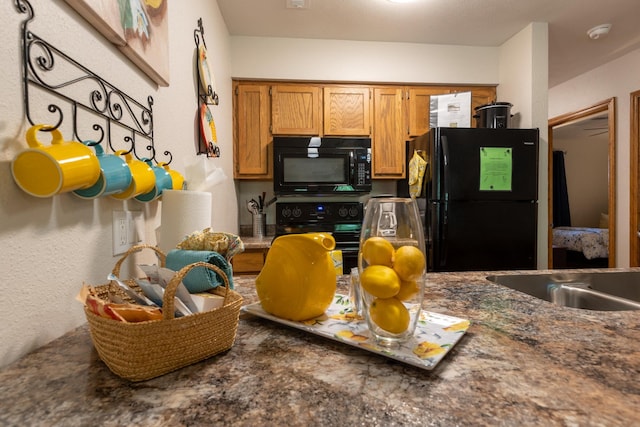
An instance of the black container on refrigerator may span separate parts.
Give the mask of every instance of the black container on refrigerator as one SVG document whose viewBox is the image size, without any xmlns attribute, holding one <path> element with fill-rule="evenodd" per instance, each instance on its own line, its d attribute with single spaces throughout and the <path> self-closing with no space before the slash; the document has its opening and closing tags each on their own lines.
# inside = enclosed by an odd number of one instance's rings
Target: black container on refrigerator
<svg viewBox="0 0 640 427">
<path fill-rule="evenodd" d="M 424 191 L 421 196 L 425 198 L 425 229 L 428 251 L 428 267 L 430 271 L 460 271 L 533 269 L 537 267 L 538 155 L 538 129 L 446 128 L 434 128 L 427 134 L 411 142 L 413 149 L 423 149 L 428 153 L 429 169 L 424 181 Z"/>
</svg>

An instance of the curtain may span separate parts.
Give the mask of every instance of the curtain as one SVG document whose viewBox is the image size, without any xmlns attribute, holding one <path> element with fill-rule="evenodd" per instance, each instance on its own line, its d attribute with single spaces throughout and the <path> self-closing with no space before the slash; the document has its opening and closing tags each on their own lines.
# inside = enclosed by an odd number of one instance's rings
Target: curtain
<svg viewBox="0 0 640 427">
<path fill-rule="evenodd" d="M 564 155 L 563 151 L 555 151 L 554 149 L 553 154 L 553 227 L 564 226 L 571 226 L 570 210 L 566 178 Z"/>
</svg>

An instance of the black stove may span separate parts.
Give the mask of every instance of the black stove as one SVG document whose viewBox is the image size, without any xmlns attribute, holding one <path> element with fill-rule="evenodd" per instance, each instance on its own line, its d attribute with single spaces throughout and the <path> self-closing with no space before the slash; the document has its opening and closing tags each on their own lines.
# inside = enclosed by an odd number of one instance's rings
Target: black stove
<svg viewBox="0 0 640 427">
<path fill-rule="evenodd" d="M 332 234 L 336 242 L 336 249 L 340 249 L 343 254 L 343 273 L 348 274 L 350 269 L 357 266 L 360 232 L 363 220 L 363 204 L 359 202 L 276 202 L 276 237 L 288 234 L 315 232 L 327 232 Z"/>
</svg>

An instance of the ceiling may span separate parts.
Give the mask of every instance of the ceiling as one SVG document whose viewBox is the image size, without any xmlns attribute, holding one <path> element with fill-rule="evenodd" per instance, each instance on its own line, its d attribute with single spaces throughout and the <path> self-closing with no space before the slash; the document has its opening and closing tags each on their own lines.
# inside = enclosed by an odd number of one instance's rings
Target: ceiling
<svg viewBox="0 0 640 427">
<path fill-rule="evenodd" d="M 596 140 L 604 143 L 608 143 L 609 136 L 608 131 L 608 111 L 596 114 L 567 123 L 553 128 L 553 137 L 554 141 L 563 140 L 576 140 L 585 141 L 588 139 L 592 141 Z"/>
<path fill-rule="evenodd" d="M 547 22 L 549 26 L 549 87 L 554 86 L 632 51 L 640 48 L 640 0 L 414 0 L 410 3 L 395 4 L 385 0 L 298 0 L 307 3 L 308 8 L 286 8 L 287 4 L 297 0 L 217 0 L 220 9 L 231 36 L 250 36 L 325 39 L 483 46 L 499 46 L 532 22 Z M 610 34 L 592 41 L 587 35 L 587 29 L 606 23 L 612 24 Z"/>
</svg>

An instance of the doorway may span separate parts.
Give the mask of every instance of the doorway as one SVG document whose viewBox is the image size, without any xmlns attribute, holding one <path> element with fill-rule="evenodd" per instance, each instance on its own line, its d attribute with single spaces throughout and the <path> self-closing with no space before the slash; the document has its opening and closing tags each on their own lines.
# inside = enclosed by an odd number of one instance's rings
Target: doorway
<svg viewBox="0 0 640 427">
<path fill-rule="evenodd" d="M 640 196 L 638 193 L 640 190 L 640 97 L 640 91 L 631 93 L 631 114 L 630 121 L 631 125 L 630 144 L 630 223 L 630 267 L 636 267 L 640 266 L 640 219 Z"/>
<path fill-rule="evenodd" d="M 603 249 L 607 258 L 602 258 L 602 254 L 595 255 L 587 252 L 574 268 L 587 267 L 592 261 L 596 267 L 615 267 L 616 263 L 615 251 L 616 221 L 616 182 L 615 143 L 616 139 L 615 128 L 615 98 L 610 98 L 587 108 L 552 118 L 548 123 L 549 146 L 548 197 L 548 218 L 549 222 L 548 237 L 548 262 L 549 268 L 572 268 L 572 263 L 563 266 L 564 260 L 560 255 L 566 256 L 566 253 L 574 257 L 574 251 L 561 246 L 554 247 L 554 182 L 553 174 L 554 166 L 554 132 L 559 136 L 561 128 L 572 126 L 591 136 L 605 137 L 606 169 L 606 178 L 608 182 L 605 184 L 606 198 L 605 204 L 607 212 L 603 212 L 599 223 L 592 228 L 601 227 L 608 232 L 596 237 L 601 239 L 604 245 L 609 244 Z M 586 177 L 589 173 L 589 168 L 585 166 L 581 170 L 581 174 Z M 577 235 L 581 234 L 583 230 L 578 229 L 566 231 Z M 603 226 L 602 216 L 608 215 L 608 219 Z M 557 257 L 554 266 L 554 249 Z M 582 258 L 583 254 L 575 252 Z M 598 230 L 588 230 L 589 233 Z M 586 141 L 583 147 L 587 147 Z M 593 256 L 593 260 L 589 258 Z"/>
</svg>

